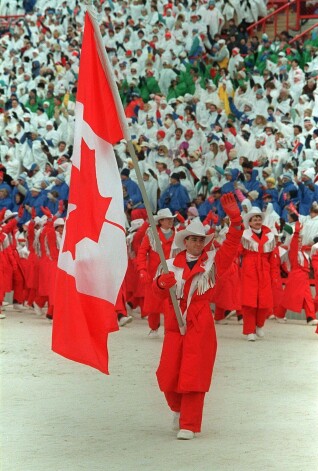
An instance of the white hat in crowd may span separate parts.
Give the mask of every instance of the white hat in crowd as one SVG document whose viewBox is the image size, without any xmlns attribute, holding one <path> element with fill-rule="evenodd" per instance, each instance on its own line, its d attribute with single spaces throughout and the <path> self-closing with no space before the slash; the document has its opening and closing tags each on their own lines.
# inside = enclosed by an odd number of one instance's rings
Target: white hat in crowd
<svg viewBox="0 0 318 471">
<path fill-rule="evenodd" d="M 65 224 L 65 220 L 62 218 L 58 218 L 54 221 L 53 225 L 55 229 L 56 227 L 60 226 L 64 226 Z"/>
<path fill-rule="evenodd" d="M 5 222 L 12 218 L 13 217 L 14 217 L 19 214 L 16 212 L 12 212 L 12 211 L 8 209 L 9 210 L 6 210 L 4 215 L 3 222 Z"/>
<path fill-rule="evenodd" d="M 162 208 L 164 209 L 160 209 L 157 213 L 157 215 L 154 215 L 154 219 L 156 223 L 157 225 L 159 221 L 159 220 L 167 218 L 175 218 L 176 216 L 177 215 L 173 215 L 169 208 Z"/>
<path fill-rule="evenodd" d="M 131 225 L 129 229 L 128 230 L 130 233 L 135 231 L 141 227 L 144 223 L 145 222 L 144 219 L 136 219 L 131 221 Z"/>
</svg>

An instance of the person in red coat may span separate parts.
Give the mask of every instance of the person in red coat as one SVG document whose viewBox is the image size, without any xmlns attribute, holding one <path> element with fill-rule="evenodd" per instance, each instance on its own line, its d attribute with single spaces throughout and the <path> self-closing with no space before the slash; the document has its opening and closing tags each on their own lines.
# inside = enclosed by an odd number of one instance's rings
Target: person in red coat
<svg viewBox="0 0 318 471">
<path fill-rule="evenodd" d="M 199 221 L 195 221 L 189 224 L 186 229 L 177 233 L 175 239 L 176 244 L 182 251 L 175 257 L 167 261 L 169 273 L 160 275 L 160 268 L 153 284 L 153 290 L 157 296 L 169 303 L 165 313 L 165 334 L 160 362 L 157 372 L 157 377 L 160 389 L 164 394 L 169 407 L 174 413 L 174 429 L 180 429 L 177 435 L 177 439 L 192 439 L 195 433 L 200 432 L 205 394 L 209 391 L 217 347 L 216 333 L 210 304 L 213 300 L 213 296 L 218 280 L 231 264 L 237 253 L 242 233 L 240 211 L 233 195 L 227 194 L 222 196 L 222 206 L 231 219 L 231 225 L 225 241 L 218 250 L 207 251 L 206 248 L 214 235 L 206 235 L 203 224 Z M 176 293 L 183 319 L 186 323 L 186 335 L 181 335 L 171 300 L 169 296 L 169 288 L 176 285 Z"/>
<path fill-rule="evenodd" d="M 65 222 L 63 218 L 57 218 L 54 220 L 49 218 L 47 224 L 46 241 L 47 251 L 49 262 L 48 268 L 49 272 L 49 280 L 48 303 L 48 310 L 46 316 L 49 319 L 53 319 L 54 306 L 55 284 L 59 251 L 61 245 Z"/>
<path fill-rule="evenodd" d="M 284 318 L 287 310 L 300 313 L 304 308 L 308 326 L 309 325 L 318 325 L 318 320 L 316 319 L 315 308 L 311 293 L 309 281 L 309 276 L 310 266 L 308 254 L 302 247 L 302 238 L 300 232 L 301 226 L 298 220 L 295 225 L 295 228 L 293 236 L 291 240 L 289 251 L 289 259 L 291 267 L 285 288 L 284 295 L 277 313 L 277 318 Z"/>
<path fill-rule="evenodd" d="M 311 264 L 314 272 L 315 286 L 316 294 L 314 299 L 315 309 L 317 312 L 318 308 L 318 235 L 313 239 L 314 243 L 313 245 L 312 245 L 310 254 Z"/>
<path fill-rule="evenodd" d="M 128 230 L 126 240 L 128 256 L 128 264 L 127 271 L 125 276 L 127 304 L 132 310 L 138 307 L 142 310 L 144 295 L 144 287 L 140 281 L 137 266 L 137 255 L 145 233 L 149 226 L 148 222 L 147 222 L 142 219 L 136 219 L 131 222 L 131 226 Z"/>
<path fill-rule="evenodd" d="M 160 324 L 160 314 L 163 313 L 164 307 L 161 299 L 156 296 L 151 289 L 152 282 L 160 263 L 160 258 L 156 250 L 155 243 L 151 228 L 149 228 L 146 232 L 137 255 L 137 268 L 141 281 L 145 287 L 145 291 L 144 302 L 142 310 L 142 317 L 148 316 L 148 324 L 151 330 L 149 334 L 150 338 L 158 338 L 158 331 Z M 171 213 L 170 209 L 165 208 L 158 211 L 157 215 L 154 216 L 157 226 L 158 235 L 161 243 L 165 258 L 167 259 L 174 255 L 175 248 L 173 244 L 176 231 L 174 227 L 174 220 L 176 216 Z"/>
<path fill-rule="evenodd" d="M 263 225 L 264 214 L 258 207 L 253 207 L 243 218 L 246 229 L 244 230 L 241 243 L 241 284 L 242 292 L 241 299 L 242 307 L 241 312 L 243 316 L 243 334 L 247 336 L 247 341 L 255 341 L 257 337 L 264 338 L 264 332 L 263 328 L 267 316 L 272 313 L 273 305 L 272 282 L 276 283 L 279 281 L 275 279 L 276 270 L 275 257 L 274 259 L 275 240 L 273 232 L 267 227 Z"/>
<path fill-rule="evenodd" d="M 17 249 L 17 242 L 16 238 L 18 231 L 16 216 L 19 214 L 10 210 L 5 211 L 2 227 L 2 231 L 7 234 L 10 244 L 10 245 L 6 250 L 10 267 L 8 267 L 7 274 L 12 277 L 13 301 L 13 309 L 20 311 L 25 309 L 24 305 L 25 287 L 25 280 L 23 270 L 21 266 L 20 259 Z M 11 291 L 10 289 L 5 291 Z"/>
</svg>

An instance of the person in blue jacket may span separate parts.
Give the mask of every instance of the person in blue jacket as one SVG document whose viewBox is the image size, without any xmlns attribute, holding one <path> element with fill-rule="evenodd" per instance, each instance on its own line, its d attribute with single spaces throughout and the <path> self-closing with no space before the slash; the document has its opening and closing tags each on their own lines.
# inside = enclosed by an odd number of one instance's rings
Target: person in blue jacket
<svg viewBox="0 0 318 471">
<path fill-rule="evenodd" d="M 11 195 L 13 200 L 14 201 L 15 201 L 16 195 L 19 194 L 25 196 L 29 189 L 26 180 L 27 176 L 24 172 L 18 176 L 17 180 L 12 180 L 11 184 L 13 187 Z"/>
<path fill-rule="evenodd" d="M 229 193 L 233 193 L 235 192 L 235 188 L 234 184 L 237 180 L 240 173 L 238 169 L 225 169 L 224 173 L 226 180 L 227 178 L 227 183 L 223 184 L 221 188 L 222 194 Z"/>
<path fill-rule="evenodd" d="M 247 103 L 245 103 L 243 112 L 239 111 L 237 107 L 235 105 L 233 99 L 233 97 L 229 97 L 229 104 L 231 112 L 238 120 L 250 126 L 252 126 L 254 119 L 254 114 L 252 110 L 252 102 L 251 104 Z"/>
<path fill-rule="evenodd" d="M 55 179 L 54 181 L 55 185 L 50 189 L 50 192 L 57 192 L 58 195 L 57 200 L 67 200 L 69 195 L 69 186 L 66 184 L 64 175 L 62 174 L 58 174 Z"/>
<path fill-rule="evenodd" d="M 5 189 L 7 190 L 10 195 L 12 190 L 12 189 L 8 183 L 4 180 L 4 172 L 2 171 L 0 171 L 0 189 Z"/>
<path fill-rule="evenodd" d="M 274 211 L 279 215 L 281 215 L 281 209 L 277 201 L 273 200 L 273 197 L 271 193 L 267 193 L 267 190 L 262 197 L 263 201 L 263 209 L 265 209 L 267 207 L 268 203 L 272 203 Z"/>
<path fill-rule="evenodd" d="M 299 214 L 306 216 L 310 214 L 310 209 L 313 202 L 318 202 L 318 186 L 314 183 L 313 179 L 315 175 L 315 172 L 313 168 L 309 168 L 303 172 L 301 178 L 300 182 L 296 177 L 295 180 L 298 186 L 299 206 Z"/>
<path fill-rule="evenodd" d="M 168 188 L 163 192 L 159 200 L 159 209 L 169 208 L 173 214 L 177 211 L 181 213 L 186 218 L 186 213 L 190 200 L 187 189 L 180 184 L 180 177 L 178 173 L 172 173 L 170 177 L 170 184 Z"/>
<path fill-rule="evenodd" d="M 129 168 L 124 168 L 121 172 L 121 176 L 122 184 L 125 188 L 127 194 L 124 200 L 124 205 L 126 210 L 127 204 L 129 204 L 134 208 L 138 208 L 140 209 L 145 208 L 143 201 L 142 195 L 139 187 L 134 181 L 129 178 L 130 172 Z"/>
<path fill-rule="evenodd" d="M 278 203 L 281 209 L 281 214 L 283 219 L 287 221 L 287 214 L 284 207 L 288 206 L 292 201 L 295 205 L 299 203 L 298 192 L 298 187 L 293 183 L 291 174 L 284 173 L 281 178 L 282 186 L 281 191 L 280 189 Z"/>
<path fill-rule="evenodd" d="M 212 211 L 218 216 L 218 220 L 217 225 L 221 225 L 221 220 L 225 218 L 226 217 L 226 213 L 224 211 L 222 206 L 221 201 L 222 192 L 220 187 L 214 187 L 212 191 L 212 195 L 214 200 L 212 204 Z"/>
<path fill-rule="evenodd" d="M 27 193 L 24 202 L 24 206 L 25 210 L 23 216 L 19 222 L 21 225 L 23 224 L 31 219 L 31 211 L 34 206 L 37 215 L 42 218 L 43 214 L 41 207 L 45 205 L 46 197 L 47 199 L 45 192 L 42 191 L 41 188 L 36 187 L 32 187 Z"/>
<path fill-rule="evenodd" d="M 10 195 L 8 190 L 5 187 L 1 188 L 0 186 L 0 210 L 5 208 L 11 210 L 13 207 L 13 201 L 11 195 Z"/>
<path fill-rule="evenodd" d="M 258 181 L 258 176 L 259 174 L 257 169 L 252 169 L 250 173 L 250 171 L 244 173 L 245 178 L 244 185 L 244 186 L 249 194 L 252 191 L 256 191 L 258 192 L 258 196 L 256 200 L 254 200 L 254 206 L 260 207 L 261 210 L 262 208 L 262 197 L 263 193 L 262 186 L 259 180 Z"/>
<path fill-rule="evenodd" d="M 195 200 L 197 210 L 201 221 L 204 221 L 208 214 L 212 209 L 213 203 L 210 202 L 209 198 L 206 198 L 204 194 L 200 193 Z"/>
</svg>

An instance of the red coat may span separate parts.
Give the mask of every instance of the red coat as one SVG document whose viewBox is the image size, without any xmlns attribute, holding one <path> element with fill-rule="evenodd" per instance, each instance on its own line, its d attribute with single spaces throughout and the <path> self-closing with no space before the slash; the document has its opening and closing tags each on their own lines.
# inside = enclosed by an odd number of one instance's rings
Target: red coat
<svg viewBox="0 0 318 471">
<path fill-rule="evenodd" d="M 299 241 L 298 243 L 299 233 L 295 232 L 291 240 L 289 252 L 289 258 L 291 269 L 286 284 L 284 292 L 284 296 L 281 302 L 281 306 L 286 309 L 299 313 L 302 309 L 304 300 L 312 298 L 309 282 L 309 276 L 310 266 L 308 256 L 305 252 L 299 250 Z"/>
<path fill-rule="evenodd" d="M 158 254 L 154 249 L 150 229 L 146 233 L 143 239 L 137 255 L 137 267 L 138 271 L 146 270 L 151 280 L 147 283 L 145 283 L 145 289 L 143 310 L 142 315 L 145 316 L 152 313 L 159 313 L 163 312 L 162 300 L 154 294 L 151 288 L 152 281 L 156 274 L 160 262 L 160 258 Z M 171 251 L 175 233 L 174 229 L 172 235 L 169 239 L 166 239 L 158 225 L 157 227 L 158 234 L 162 246 L 165 258 L 167 259 L 171 257 Z"/>
<path fill-rule="evenodd" d="M 282 301 L 284 294 L 282 283 L 281 274 L 281 257 L 280 250 L 279 246 L 276 246 L 273 251 L 273 255 L 272 274 L 272 289 L 273 297 L 274 311 L 275 313 L 275 308 L 279 307 Z M 283 250 L 285 249 L 280 249 Z"/>
<path fill-rule="evenodd" d="M 39 274 L 38 283 L 38 292 L 39 296 L 49 296 L 50 290 L 50 274 L 51 276 L 50 267 L 50 260 L 47 253 L 46 236 L 47 232 L 49 229 L 47 223 L 42 230 L 39 237 L 39 242 L 41 254 L 38 261 L 38 276 Z"/>
<path fill-rule="evenodd" d="M 241 288 L 240 269 L 238 263 L 237 256 L 235 259 L 226 271 L 220 276 L 218 276 L 216 285 L 215 287 L 214 300 L 217 307 L 227 310 L 241 310 Z"/>
<path fill-rule="evenodd" d="M 182 313 L 185 312 L 187 303 L 189 303 L 186 316 L 187 330 L 184 336 L 180 334 L 178 325 L 168 290 L 159 289 L 156 279 L 153 283 L 153 291 L 163 299 L 169 299 L 169 307 L 165 313 L 165 334 L 160 362 L 157 372 L 157 377 L 160 389 L 165 392 L 169 391 L 184 392 L 205 392 L 209 390 L 217 348 L 217 342 L 213 318 L 210 305 L 214 300 L 215 287 L 207 285 L 207 274 L 215 269 L 215 280 L 222 276 L 236 255 L 241 237 L 242 231 L 230 228 L 225 241 L 217 252 L 204 252 L 191 271 L 186 262 L 186 252 L 182 251 L 174 259 L 168 260 L 168 268 L 176 274 L 177 284 L 177 295 Z M 198 294 L 200 289 L 203 294 Z"/>
<path fill-rule="evenodd" d="M 27 233 L 27 237 L 29 253 L 27 269 L 26 283 L 27 289 L 38 289 L 38 258 L 34 248 L 35 234 L 35 225 L 34 220 L 31 220 L 28 226 Z"/>
<path fill-rule="evenodd" d="M 262 235 L 260 239 L 251 229 L 246 229 L 243 234 L 241 251 L 242 263 L 241 271 L 242 305 L 255 308 L 271 310 L 273 308 L 272 277 L 275 268 L 274 253 L 275 243 L 274 236 L 268 227 L 262 225 Z"/>
<path fill-rule="evenodd" d="M 128 255 L 128 264 L 127 271 L 125 277 L 126 291 L 128 300 L 132 298 L 143 298 L 145 290 L 143 285 L 140 281 L 137 266 L 137 257 L 139 250 L 141 244 L 146 231 L 150 225 L 148 223 L 144 223 L 134 234 L 127 236 L 133 238 L 129 242 L 127 237 Z"/>
</svg>

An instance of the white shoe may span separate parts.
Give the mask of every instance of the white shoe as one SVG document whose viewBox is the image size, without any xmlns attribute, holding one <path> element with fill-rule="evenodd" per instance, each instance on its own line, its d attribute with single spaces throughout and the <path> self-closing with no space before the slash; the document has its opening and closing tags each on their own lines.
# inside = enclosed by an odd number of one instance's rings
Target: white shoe
<svg viewBox="0 0 318 471">
<path fill-rule="evenodd" d="M 148 335 L 150 338 L 155 339 L 159 338 L 159 336 L 158 329 L 156 330 L 150 330 L 150 331 Z"/>
<path fill-rule="evenodd" d="M 5 314 L 1 313 L 0 314 L 0 319 L 5 319 L 6 318 Z"/>
<path fill-rule="evenodd" d="M 287 318 L 286 317 L 282 318 L 276 317 L 276 321 L 281 324 L 285 324 L 287 322 Z"/>
<path fill-rule="evenodd" d="M 228 321 L 227 318 L 223 318 L 225 319 L 217 320 L 214 321 L 216 325 L 217 324 L 224 325 L 228 325 Z"/>
<path fill-rule="evenodd" d="M 13 309 L 17 311 L 22 311 L 27 309 L 24 306 L 24 305 L 18 303 L 14 303 L 13 305 Z"/>
<path fill-rule="evenodd" d="M 252 342 L 256 341 L 256 335 L 252 333 L 253 334 L 248 334 L 247 336 L 247 340 Z"/>
<path fill-rule="evenodd" d="M 236 315 L 236 310 L 234 310 L 230 311 L 226 316 L 226 319 L 229 319 Z"/>
<path fill-rule="evenodd" d="M 124 316 L 120 318 L 119 322 L 119 326 L 123 327 L 124 326 L 128 324 L 133 320 L 132 316 Z"/>
<path fill-rule="evenodd" d="M 44 313 L 42 309 L 43 308 L 40 308 L 34 301 L 33 305 L 35 314 L 38 316 L 42 316 Z"/>
<path fill-rule="evenodd" d="M 256 327 L 256 336 L 260 338 L 264 338 L 265 334 L 264 330 L 262 328 Z"/>
<path fill-rule="evenodd" d="M 269 320 L 273 320 L 276 319 L 276 316 L 273 314 L 268 317 Z"/>
<path fill-rule="evenodd" d="M 193 431 L 188 430 L 184 429 L 180 429 L 177 435 L 177 439 L 180 440 L 189 440 L 193 439 L 195 435 Z"/>
<path fill-rule="evenodd" d="M 308 323 L 307 321 L 307 325 L 311 326 L 318 325 L 318 321 L 317 319 L 314 319 L 310 320 Z"/>
<path fill-rule="evenodd" d="M 9 305 L 10 303 L 5 301 L 2 302 L 2 307 L 10 306 Z"/>
<path fill-rule="evenodd" d="M 177 431 L 181 430 L 180 429 L 180 413 L 178 412 L 173 412 L 173 413 L 172 430 Z"/>
</svg>

